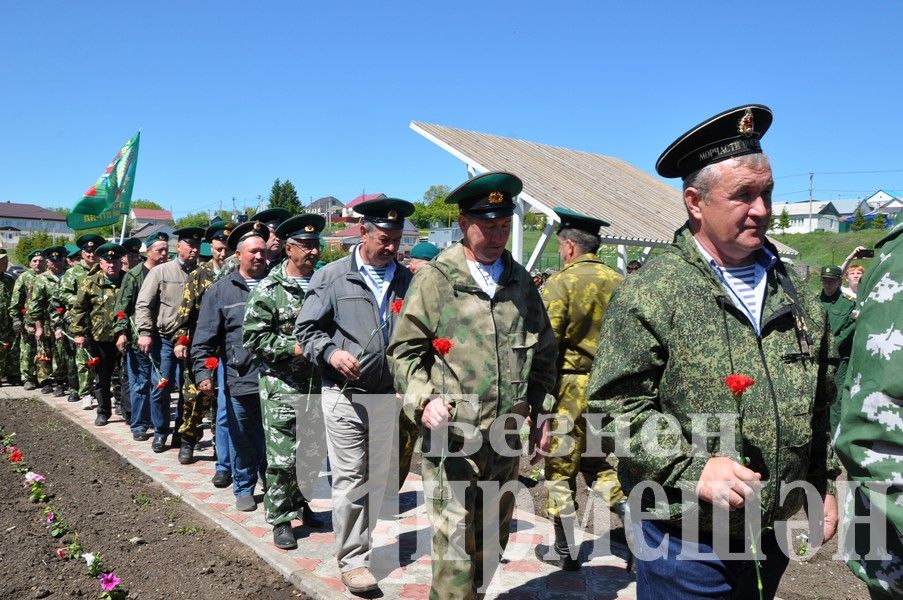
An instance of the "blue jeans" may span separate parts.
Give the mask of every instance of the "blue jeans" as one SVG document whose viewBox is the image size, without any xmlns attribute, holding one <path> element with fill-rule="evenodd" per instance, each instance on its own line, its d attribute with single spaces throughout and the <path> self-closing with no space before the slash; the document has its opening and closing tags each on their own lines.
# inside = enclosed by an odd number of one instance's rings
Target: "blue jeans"
<svg viewBox="0 0 903 600">
<path fill-rule="evenodd" d="M 151 366 L 149 357 L 138 349 L 130 346 L 126 354 L 132 417 L 131 424 L 132 433 L 145 433 L 151 426 L 151 411 L 150 407 L 151 395 Z"/>
<path fill-rule="evenodd" d="M 215 424 L 216 430 L 215 437 L 216 443 L 215 447 L 216 453 L 215 471 L 222 471 L 231 472 L 231 443 L 229 435 L 228 422 L 227 399 L 225 392 L 224 379 L 224 370 L 221 363 L 217 370 L 217 399 Z"/>
<path fill-rule="evenodd" d="M 664 554 L 664 549 L 656 550 L 663 542 L 664 536 L 668 536 L 666 556 L 643 560 L 641 546 L 637 546 L 636 565 L 637 600 L 648 600 L 664 598 L 671 600 L 729 599 L 734 600 L 759 600 L 755 562 L 751 560 L 722 560 L 714 555 L 711 533 L 701 533 L 699 542 L 680 538 L 680 529 L 665 528 L 653 521 L 643 521 L 634 525 L 637 544 L 645 539 L 645 544 L 653 553 Z M 758 550 L 763 587 L 763 598 L 773 598 L 789 560 L 778 545 L 773 530 L 761 535 L 761 546 Z M 731 540 L 731 552 L 739 553 L 744 551 L 743 542 Z M 681 552 L 692 559 L 676 559 Z M 710 555 L 692 557 L 694 553 Z"/>
<path fill-rule="evenodd" d="M 264 439 L 259 394 L 239 396 L 227 396 L 226 404 L 228 417 L 228 425 L 230 440 L 230 455 L 233 479 L 233 492 L 235 496 L 252 495 L 264 460 Z"/>
<path fill-rule="evenodd" d="M 162 389 L 158 389 L 159 378 L 155 369 L 151 367 L 151 416 L 156 435 L 168 435 L 171 431 L 170 423 L 171 411 L 171 390 L 177 390 L 178 395 L 175 431 L 181 426 L 182 399 L 181 390 L 181 372 L 180 361 L 175 358 L 173 351 L 174 345 L 170 340 L 156 337 L 151 352 L 152 359 L 158 366 L 162 377 L 169 380 L 169 384 Z"/>
</svg>

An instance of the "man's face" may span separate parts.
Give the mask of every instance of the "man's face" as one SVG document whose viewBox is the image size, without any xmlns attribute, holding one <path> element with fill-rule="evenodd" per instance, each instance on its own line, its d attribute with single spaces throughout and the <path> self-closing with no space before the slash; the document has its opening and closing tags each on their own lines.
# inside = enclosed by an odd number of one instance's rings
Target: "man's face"
<svg viewBox="0 0 903 600">
<path fill-rule="evenodd" d="M 3 256 L 1 257 L 0 258 L 0 273 L 4 273 L 8 269 L 9 261 L 8 256 Z"/>
<path fill-rule="evenodd" d="M 245 239 L 241 242 L 237 251 L 238 260 L 240 272 L 250 278 L 260 279 L 266 274 L 266 268 L 267 264 L 266 259 L 267 245 L 263 238 L 257 236 Z"/>
<path fill-rule="evenodd" d="M 90 267 L 95 265 L 97 262 L 94 251 L 93 249 L 84 248 L 81 252 L 82 259 L 85 264 Z"/>
<path fill-rule="evenodd" d="M 177 245 L 177 256 L 182 262 L 189 263 L 196 261 L 201 243 L 197 241 L 180 240 Z"/>
<path fill-rule="evenodd" d="M 268 239 L 266 242 L 267 252 L 270 258 L 274 258 L 278 257 L 282 249 L 283 243 L 276 235 L 274 227 L 268 225 L 270 234 Z"/>
<path fill-rule="evenodd" d="M 743 163 L 729 160 L 717 164 L 719 171 L 705 199 L 701 198 L 694 187 L 684 191 L 691 217 L 699 226 L 697 236 L 716 251 L 727 266 L 742 263 L 763 245 L 766 231 L 770 221 L 772 193 L 774 184 L 770 167 L 753 168 Z"/>
<path fill-rule="evenodd" d="M 863 273 L 863 270 L 859 268 L 852 268 L 847 271 L 847 279 L 851 288 L 855 290 L 858 285 Z"/>
<path fill-rule="evenodd" d="M 212 256 L 212 260 L 217 264 L 220 264 L 227 258 L 228 246 L 221 240 L 216 239 L 210 243 Z"/>
<path fill-rule="evenodd" d="M 838 290 L 840 286 L 840 280 L 836 278 L 827 278 L 825 277 L 821 279 L 823 291 L 826 296 L 833 296 Z"/>
<path fill-rule="evenodd" d="M 168 257 L 168 241 L 158 240 L 153 243 L 147 250 L 147 262 L 151 263 L 154 266 L 161 264 L 167 261 Z"/>
<path fill-rule="evenodd" d="M 41 272 L 44 268 L 44 258 L 40 256 L 36 256 L 30 260 L 30 268 L 36 272 Z"/>
<path fill-rule="evenodd" d="M 296 269 L 305 275 L 313 271 L 320 255 L 320 245 L 319 240 L 290 240 L 286 241 L 285 248 L 288 259 Z"/>
<path fill-rule="evenodd" d="M 121 271 L 121 267 L 122 263 L 120 258 L 115 258 L 111 260 L 103 258 L 99 259 L 100 268 L 106 277 L 110 279 L 114 279 L 118 277 Z"/>
<path fill-rule="evenodd" d="M 399 248 L 399 244 L 402 236 L 402 230 L 385 230 L 377 227 L 373 231 L 368 233 L 363 225 L 361 225 L 362 254 L 367 261 L 372 265 L 378 267 L 384 266 L 395 259 Z"/>
<path fill-rule="evenodd" d="M 464 235 L 464 242 L 479 263 L 488 264 L 495 262 L 504 252 L 511 230 L 512 217 L 502 217 L 494 219 L 481 219 L 466 215 L 459 215 L 459 225 Z"/>
<path fill-rule="evenodd" d="M 57 275 L 63 272 L 64 264 L 64 258 L 61 256 L 54 260 L 47 260 L 47 267 L 53 274 Z"/>
</svg>

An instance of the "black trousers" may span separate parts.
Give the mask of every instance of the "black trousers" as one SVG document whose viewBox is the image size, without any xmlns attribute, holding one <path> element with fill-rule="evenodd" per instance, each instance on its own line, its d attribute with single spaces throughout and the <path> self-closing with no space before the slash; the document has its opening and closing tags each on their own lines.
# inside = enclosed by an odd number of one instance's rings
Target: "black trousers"
<svg viewBox="0 0 903 600">
<path fill-rule="evenodd" d="M 114 370 L 118 369 L 121 363 L 121 356 L 113 342 L 94 342 L 93 347 L 101 362 L 94 369 L 94 396 L 98 403 L 97 414 L 105 416 L 109 418 L 112 414 L 112 378 Z"/>
</svg>

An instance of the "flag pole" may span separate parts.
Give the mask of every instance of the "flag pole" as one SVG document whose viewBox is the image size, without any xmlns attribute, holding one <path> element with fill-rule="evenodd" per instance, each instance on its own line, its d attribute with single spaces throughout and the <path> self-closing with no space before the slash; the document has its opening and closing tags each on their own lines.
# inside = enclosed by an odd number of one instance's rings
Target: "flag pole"
<svg viewBox="0 0 903 600">
<path fill-rule="evenodd" d="M 124 240 L 124 237 L 127 220 L 128 214 L 123 214 L 123 222 L 120 236 L 119 237 L 119 241 L 120 245 Z"/>
</svg>

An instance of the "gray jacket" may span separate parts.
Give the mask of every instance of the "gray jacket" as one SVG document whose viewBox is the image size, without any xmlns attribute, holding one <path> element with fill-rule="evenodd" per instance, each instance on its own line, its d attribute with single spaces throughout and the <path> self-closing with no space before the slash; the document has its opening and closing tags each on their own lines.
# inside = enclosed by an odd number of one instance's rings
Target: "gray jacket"
<svg viewBox="0 0 903 600">
<path fill-rule="evenodd" d="M 359 380 L 348 382 L 349 389 L 374 393 L 393 391 L 393 382 L 386 356 L 387 339 L 393 331 L 396 317 L 389 309 L 386 326 L 387 334 L 380 330 L 379 311 L 375 298 L 360 274 L 356 246 L 350 255 L 327 265 L 314 274 L 295 326 L 295 335 L 302 347 L 304 355 L 321 369 L 323 385 L 341 387 L 346 384 L 345 378 L 332 368 L 328 359 L 338 349 L 346 350 L 356 357 L 362 366 Z M 396 262 L 396 270 L 387 293 L 389 303 L 405 297 L 412 275 L 403 265 Z"/>
<path fill-rule="evenodd" d="M 246 302 L 250 291 L 239 271 L 234 272 L 210 286 L 202 298 L 197 324 L 191 344 L 190 357 L 195 380 L 199 383 L 216 375 L 203 365 L 209 357 L 218 357 L 226 368 L 225 377 L 226 393 L 231 396 L 257 395 L 258 389 L 259 367 L 243 343 L 242 332 Z"/>
</svg>

